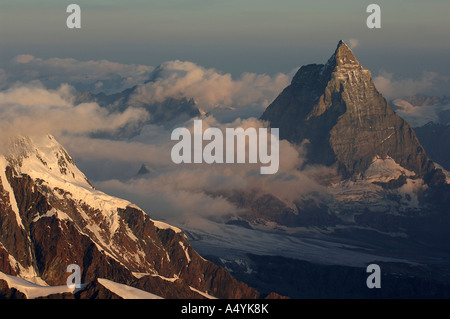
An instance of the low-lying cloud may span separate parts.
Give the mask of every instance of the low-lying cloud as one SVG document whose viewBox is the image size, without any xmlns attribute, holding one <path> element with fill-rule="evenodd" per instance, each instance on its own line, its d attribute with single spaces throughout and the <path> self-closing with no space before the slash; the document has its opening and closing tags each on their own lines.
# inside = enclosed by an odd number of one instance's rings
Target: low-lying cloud
<svg viewBox="0 0 450 319">
<path fill-rule="evenodd" d="M 398 98 L 420 94 L 438 94 L 443 91 L 446 86 L 448 91 L 449 84 L 449 79 L 441 76 L 435 72 L 424 72 L 421 78 L 417 79 L 410 78 L 398 79 L 391 73 L 382 70 L 373 80 L 376 87 L 386 98 L 391 99 Z"/>
<path fill-rule="evenodd" d="M 0 92 L 0 124 L 3 132 L 1 140 L 3 145 L 9 142 L 9 138 L 18 135 L 32 135 L 49 133 L 59 136 L 64 134 L 75 135 L 86 134 L 94 132 L 105 131 L 109 132 L 114 131 L 126 125 L 137 125 L 149 117 L 148 111 L 138 108 L 128 108 L 123 112 L 110 113 L 96 103 L 88 103 L 74 104 L 74 88 L 66 84 L 62 84 L 55 90 L 47 89 L 38 83 L 33 83 L 10 88 Z"/>
<path fill-rule="evenodd" d="M 321 167 L 311 167 L 305 170 L 300 170 L 304 163 L 306 153 L 303 145 L 294 145 L 284 140 L 280 141 L 280 162 L 279 171 L 273 175 L 261 175 L 259 171 L 260 164 L 172 164 L 170 157 L 170 148 L 176 143 L 169 140 L 170 132 L 161 127 L 152 126 L 151 133 L 152 138 L 148 138 L 145 133 L 133 139 L 134 147 L 130 148 L 122 142 L 114 142 L 118 153 L 127 148 L 128 163 L 123 163 L 127 159 L 110 153 L 96 152 L 95 161 L 99 162 L 119 158 L 123 166 L 134 167 L 133 177 L 126 179 L 118 177 L 95 182 L 96 187 L 111 194 L 124 197 L 136 203 L 154 218 L 167 220 L 176 223 L 181 218 L 194 214 L 205 218 L 216 219 L 238 215 L 243 211 L 229 200 L 227 196 L 236 192 L 244 195 L 249 192 L 255 192 L 260 195 L 267 194 L 273 195 L 288 206 L 292 206 L 294 201 L 311 192 L 323 192 L 327 191 L 314 180 L 315 174 L 330 173 L 329 169 Z M 214 117 L 210 116 L 203 119 L 203 129 L 210 127 L 217 127 L 223 130 L 227 127 L 258 128 L 265 125 L 256 118 L 238 119 L 230 123 L 220 123 Z M 150 168 L 151 173 L 143 176 L 136 176 L 137 171 L 142 163 Z M 184 125 L 191 129 L 192 120 Z"/>
</svg>

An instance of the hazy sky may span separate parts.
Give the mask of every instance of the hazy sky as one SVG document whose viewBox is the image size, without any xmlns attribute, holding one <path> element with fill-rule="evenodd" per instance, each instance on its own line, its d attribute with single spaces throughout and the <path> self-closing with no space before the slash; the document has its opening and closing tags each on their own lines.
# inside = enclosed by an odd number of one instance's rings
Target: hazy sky
<svg viewBox="0 0 450 319">
<path fill-rule="evenodd" d="M 277 72 L 287 72 L 298 66 L 309 63 L 324 63 L 332 53 L 339 40 L 357 39 L 354 51 L 359 61 L 375 73 L 384 70 L 400 77 L 418 77 L 425 71 L 450 76 L 449 54 L 450 50 L 450 0 L 433 0 L 429 1 L 403 0 L 377 1 L 381 8 L 381 29 L 368 29 L 366 25 L 366 8 L 372 1 L 347 0 L 335 1 L 311 0 L 129 0 L 73 0 L 69 1 L 53 0 L 34 1 L 28 0 L 2 0 L 0 6 L 0 65 L 19 54 L 29 54 L 43 58 L 56 57 L 89 60 L 107 59 L 115 62 L 157 65 L 165 61 L 177 59 L 190 61 L 236 75 L 246 71 L 273 74 Z M 81 29 L 67 29 L 66 24 L 66 8 L 71 2 L 81 6 Z"/>
</svg>

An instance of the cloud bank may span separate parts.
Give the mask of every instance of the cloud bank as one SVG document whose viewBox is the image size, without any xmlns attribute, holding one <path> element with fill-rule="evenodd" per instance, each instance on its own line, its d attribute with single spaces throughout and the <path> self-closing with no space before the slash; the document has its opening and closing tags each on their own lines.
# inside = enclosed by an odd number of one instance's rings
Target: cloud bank
<svg viewBox="0 0 450 319">
<path fill-rule="evenodd" d="M 244 195 L 249 192 L 255 192 L 260 195 L 271 194 L 290 207 L 304 195 L 313 192 L 325 193 L 327 190 L 314 181 L 316 175 L 332 173 L 330 169 L 318 166 L 300 170 L 305 160 L 305 147 L 291 144 L 285 140 L 280 141 L 280 165 L 278 173 L 273 175 L 260 175 L 260 164 L 172 164 L 170 157 L 170 151 L 175 142 L 169 140 L 170 132 L 161 127 L 153 126 L 148 135 L 143 133 L 133 139 L 133 147 L 122 141 L 113 141 L 115 150 L 119 154 L 125 154 L 129 157 L 120 157 L 121 168 L 128 167 L 127 172 L 133 172 L 132 178 L 112 178 L 94 182 L 96 187 L 116 196 L 124 196 L 129 200 L 137 204 L 155 218 L 165 220 L 175 224 L 191 215 L 215 220 L 241 214 L 243 210 L 238 207 L 227 197 L 235 191 Z M 223 130 L 227 127 L 258 128 L 265 124 L 255 118 L 237 119 L 230 123 L 219 123 L 214 117 L 210 116 L 203 119 L 203 129 L 210 127 L 217 127 Z M 101 147 L 92 160 L 98 163 L 120 159 L 109 152 L 103 153 Z M 143 176 L 137 176 L 136 173 L 142 163 L 150 168 L 151 173 Z M 191 119 L 185 126 L 191 130 L 193 124 Z M 85 148 L 81 151 L 89 152 L 89 148 Z M 67 144 L 69 151 L 73 145 Z M 74 152 L 83 158 L 85 155 Z"/>
<path fill-rule="evenodd" d="M 136 125 L 148 119 L 149 115 L 144 109 L 136 108 L 128 108 L 123 112 L 110 113 L 104 108 L 95 103 L 88 103 L 74 104 L 74 88 L 66 84 L 62 84 L 55 90 L 47 89 L 37 82 L 31 84 L 16 86 L 0 92 L 0 123 L 3 133 L 0 140 L 3 145 L 9 142 L 9 138 L 18 135 L 31 135 L 51 133 L 57 137 L 65 134 L 76 135 L 102 131 L 114 131 L 126 125 Z"/>
<path fill-rule="evenodd" d="M 25 54 L 19 55 L 12 59 L 10 67 L 15 71 L 11 72 L 11 81 L 15 81 L 26 82 L 37 79 L 43 83 L 48 87 L 55 87 L 62 83 L 69 83 L 81 90 L 89 90 L 95 92 L 115 93 L 142 83 L 148 79 L 154 67 L 150 66 L 133 64 L 122 64 L 105 60 L 98 60 L 81 61 L 70 58 L 52 58 L 44 59 Z M 0 84 L 1 82 L 1 72 L 0 74 Z"/>
<path fill-rule="evenodd" d="M 268 75 L 251 73 L 244 73 L 237 79 L 233 79 L 230 73 L 223 74 L 212 68 L 208 69 L 197 65 L 191 62 L 175 61 L 172 61 L 161 64 L 151 75 L 151 81 L 139 86 L 131 99 L 136 103 L 145 103 L 160 102 L 169 97 L 179 98 L 184 97 L 193 98 L 202 110 L 208 112 L 216 108 L 240 108 L 255 105 L 264 108 L 270 104 L 273 100 L 285 87 L 289 85 L 291 79 L 289 75 L 280 73 L 272 77 Z"/>
<path fill-rule="evenodd" d="M 450 92 L 450 79 L 442 76 L 435 72 L 424 72 L 421 78 L 417 79 L 409 78 L 398 79 L 391 73 L 382 70 L 373 80 L 376 87 L 386 98 L 391 99 L 398 98 L 420 94 L 438 95 L 442 92 Z"/>
</svg>

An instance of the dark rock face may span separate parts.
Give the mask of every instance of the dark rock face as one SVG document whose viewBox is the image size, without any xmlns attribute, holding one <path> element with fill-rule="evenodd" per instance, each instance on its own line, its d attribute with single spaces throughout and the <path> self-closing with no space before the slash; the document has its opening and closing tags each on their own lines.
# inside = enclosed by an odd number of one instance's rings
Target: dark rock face
<svg viewBox="0 0 450 319">
<path fill-rule="evenodd" d="M 26 299 L 26 295 L 14 288 L 10 288 L 8 284 L 5 280 L 0 279 L 0 299 Z"/>
<path fill-rule="evenodd" d="M 270 127 L 280 127 L 280 139 L 286 139 L 294 144 L 309 140 L 308 151 L 308 162 L 331 166 L 335 164 L 344 177 L 358 176 L 367 169 L 376 155 L 385 158 L 389 156 L 402 166 L 422 177 L 432 174 L 443 174 L 440 170 L 436 171 L 433 164 L 428 158 L 410 125 L 395 113 L 375 87 L 371 79 L 371 73 L 359 63 L 351 51 L 344 42 L 340 41 L 335 52 L 325 65 L 312 64 L 301 67 L 293 79 L 291 85 L 286 88 L 264 112 L 261 119 L 270 122 Z"/>
<path fill-rule="evenodd" d="M 13 276 L 17 275 L 10 263 L 9 259 L 9 255 L 1 243 L 0 244 L 0 268 L 2 271 L 3 272 L 9 275 L 13 275 Z"/>
<path fill-rule="evenodd" d="M 431 123 L 425 125 L 414 129 L 421 143 L 426 150 L 430 158 L 435 162 L 439 164 L 447 170 L 450 170 L 450 124 L 447 125 Z"/>
<path fill-rule="evenodd" d="M 142 290 L 149 291 L 153 293 L 166 299 L 178 299 L 183 298 L 196 299 L 200 299 L 203 297 L 191 290 L 186 282 L 182 279 L 178 279 L 173 282 L 168 281 L 162 278 L 155 276 L 147 276 L 140 279 L 133 283 L 134 287 Z"/>
<path fill-rule="evenodd" d="M 315 264 L 305 261 L 276 256 L 261 256 L 249 254 L 251 268 L 255 273 L 249 274 L 234 268 L 234 272 L 239 279 L 250 282 L 262 292 L 271 291 L 274 284 L 277 288 L 279 294 L 295 298 L 341 299 L 345 298 L 368 299 L 381 299 L 385 298 L 400 299 L 444 299 L 450 297 L 450 283 L 449 278 L 442 275 L 445 270 L 421 265 L 412 265 L 405 263 L 399 263 L 377 262 L 383 270 L 381 280 L 381 289 L 368 289 L 365 283 L 368 275 L 365 267 L 354 267 L 350 266 Z M 266 298 L 272 298 L 280 296 L 269 292 Z"/>
<path fill-rule="evenodd" d="M 27 236 L 26 229 L 19 226 L 15 212 L 13 212 L 10 201 L 9 194 L 3 185 L 6 181 L 0 180 L 0 241 L 1 245 L 0 252 L 2 262 L 0 264 L 2 267 L 0 270 L 8 274 L 14 274 L 15 271 L 11 265 L 7 262 L 9 253 L 13 255 L 17 261 L 25 267 L 31 266 L 32 260 L 30 253 L 31 245 Z M 27 187 L 27 182 L 24 180 L 24 187 Z M 32 192 L 28 196 L 33 197 Z"/>
<path fill-rule="evenodd" d="M 137 175 L 145 175 L 151 173 L 151 170 L 144 164 L 143 163 L 137 173 Z"/>
<path fill-rule="evenodd" d="M 97 280 L 93 280 L 95 281 L 90 282 L 85 288 L 78 292 L 74 294 L 76 300 L 77 299 L 122 299 L 122 298 L 104 287 Z"/>
<path fill-rule="evenodd" d="M 294 207 L 290 207 L 284 202 L 271 194 L 262 193 L 255 191 L 243 192 L 239 190 L 226 192 L 221 194 L 238 207 L 245 211 L 239 216 L 244 220 L 231 220 L 226 223 L 233 224 L 248 228 L 252 228 L 246 221 L 252 222 L 269 221 L 275 222 L 280 225 L 291 227 L 319 226 L 323 227 L 328 226 L 333 226 L 339 223 L 340 219 L 334 215 L 330 214 L 328 208 L 322 200 L 308 200 L 304 199 L 294 202 Z"/>
</svg>

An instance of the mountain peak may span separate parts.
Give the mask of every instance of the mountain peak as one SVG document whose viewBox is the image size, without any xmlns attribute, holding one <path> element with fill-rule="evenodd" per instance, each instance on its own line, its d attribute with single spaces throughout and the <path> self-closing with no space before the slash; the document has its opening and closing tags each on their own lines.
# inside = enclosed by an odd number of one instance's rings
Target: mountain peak
<svg viewBox="0 0 450 319">
<path fill-rule="evenodd" d="M 93 188 L 92 185 L 86 177 L 76 166 L 72 158 L 61 144 L 59 144 L 53 136 L 49 134 L 31 136 L 17 136 L 10 139 L 10 144 L 6 153 L 0 155 L 5 158 L 9 165 L 19 174 L 23 173 L 32 176 L 36 175 L 51 176 L 66 183 L 71 183 L 79 185 L 89 189 Z"/>
<path fill-rule="evenodd" d="M 361 65 L 358 61 L 354 55 L 352 51 L 343 40 L 340 40 L 334 53 L 330 58 L 327 63 L 326 65 L 330 65 L 338 67 L 341 66 L 361 66 Z"/>
<path fill-rule="evenodd" d="M 379 156 L 383 159 L 389 157 L 404 168 L 415 173 L 419 178 L 434 174 L 435 169 L 433 163 L 428 159 L 411 126 L 396 114 L 377 90 L 371 78 L 371 73 L 358 62 L 350 48 L 341 40 L 333 54 L 326 64 L 313 64 L 302 66 L 294 77 L 291 84 L 267 108 L 261 118 L 269 122 L 271 127 L 280 127 L 280 139 L 286 139 L 293 143 L 301 143 L 308 139 L 308 163 L 337 167 L 344 177 L 354 177 L 364 173 L 369 167 L 374 157 Z"/>
<path fill-rule="evenodd" d="M 143 164 L 142 164 L 138 172 L 137 171 L 137 175 L 145 175 L 151 173 L 152 171 L 147 165 Z"/>
</svg>

